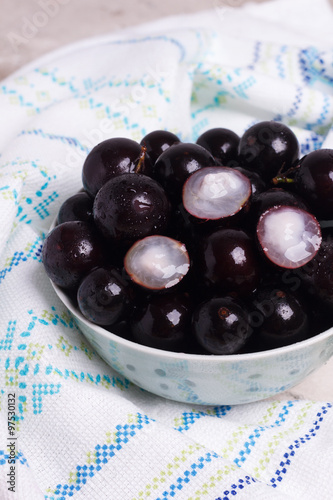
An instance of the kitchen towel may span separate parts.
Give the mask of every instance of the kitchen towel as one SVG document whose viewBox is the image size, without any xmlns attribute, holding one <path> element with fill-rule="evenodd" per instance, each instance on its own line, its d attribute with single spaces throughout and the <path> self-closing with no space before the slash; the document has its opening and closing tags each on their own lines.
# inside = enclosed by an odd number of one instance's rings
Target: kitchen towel
<svg viewBox="0 0 333 500">
<path fill-rule="evenodd" d="M 270 119 L 282 121 L 293 129 L 299 139 L 302 155 L 324 146 L 333 148 L 333 12 L 326 0 L 278 0 L 234 9 L 235 2 L 220 0 L 205 12 L 169 18 L 78 43 L 46 55 L 0 82 L 0 500 L 69 500 L 156 500 L 331 499 L 333 490 L 333 402 L 273 399 L 239 406 L 206 407 L 179 403 L 158 397 L 138 388 L 105 364 L 95 353 L 53 291 L 40 259 L 43 240 L 62 202 L 81 188 L 81 169 L 85 157 L 95 144 L 112 136 L 125 136 L 139 141 L 148 131 L 164 128 L 176 133 L 183 141 L 195 141 L 201 132 L 216 126 L 229 128 L 240 134 L 256 121 Z"/>
</svg>

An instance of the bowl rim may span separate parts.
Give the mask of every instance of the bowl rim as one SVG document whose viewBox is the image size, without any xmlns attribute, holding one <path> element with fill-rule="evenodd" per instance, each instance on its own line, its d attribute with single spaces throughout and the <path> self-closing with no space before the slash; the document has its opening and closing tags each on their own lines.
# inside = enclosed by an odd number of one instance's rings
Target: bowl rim
<svg viewBox="0 0 333 500">
<path fill-rule="evenodd" d="M 300 349 L 310 347 L 333 336 L 333 326 L 326 330 L 309 338 L 303 340 L 289 345 L 257 352 L 230 354 L 225 355 L 205 354 L 196 354 L 192 353 L 168 351 L 143 345 L 119 336 L 111 331 L 107 330 L 101 326 L 93 323 L 86 319 L 80 311 L 73 304 L 67 295 L 65 290 L 62 289 L 50 280 L 52 286 L 58 297 L 75 318 L 76 317 L 89 328 L 94 330 L 98 334 L 102 336 L 108 341 L 112 341 L 124 346 L 124 347 L 133 349 L 147 355 L 158 356 L 166 359 L 179 360 L 198 361 L 214 363 L 232 363 L 241 361 L 248 361 L 258 359 L 275 357 L 281 354 L 289 354 Z M 86 335 L 82 332 L 85 337 Z"/>
</svg>

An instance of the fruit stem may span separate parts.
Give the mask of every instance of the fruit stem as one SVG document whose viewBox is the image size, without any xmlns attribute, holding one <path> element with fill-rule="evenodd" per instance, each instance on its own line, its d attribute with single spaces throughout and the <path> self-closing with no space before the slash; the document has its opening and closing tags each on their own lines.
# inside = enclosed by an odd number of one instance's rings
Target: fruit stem
<svg viewBox="0 0 333 500">
<path fill-rule="evenodd" d="M 272 179 L 272 183 L 275 185 L 282 183 L 285 183 L 290 184 L 295 182 L 293 177 L 288 177 L 288 175 L 292 174 L 299 168 L 300 164 L 299 161 L 298 163 L 293 165 L 288 169 L 284 172 L 282 172 L 283 168 L 283 165 L 276 176 Z"/>
<path fill-rule="evenodd" d="M 275 185 L 283 183 L 287 183 L 290 184 L 295 182 L 294 179 L 290 178 L 285 175 L 280 175 L 282 176 L 277 176 L 272 179 L 273 184 Z"/>
<path fill-rule="evenodd" d="M 146 157 L 146 153 L 147 149 L 146 146 L 141 146 L 141 150 L 138 163 L 136 167 L 135 168 L 135 173 L 140 173 L 144 165 L 145 157 Z"/>
</svg>

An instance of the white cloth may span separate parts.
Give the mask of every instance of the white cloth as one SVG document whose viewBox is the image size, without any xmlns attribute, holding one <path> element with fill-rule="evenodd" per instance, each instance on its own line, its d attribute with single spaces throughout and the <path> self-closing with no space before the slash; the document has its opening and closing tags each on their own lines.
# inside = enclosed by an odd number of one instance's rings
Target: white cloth
<svg viewBox="0 0 333 500">
<path fill-rule="evenodd" d="M 81 188 L 81 170 L 84 158 L 94 145 L 110 136 L 126 136 L 139 141 L 149 131 L 165 127 L 187 141 L 195 141 L 200 133 L 213 126 L 227 127 L 240 134 L 256 120 L 279 119 L 293 128 L 300 142 L 302 154 L 323 146 L 333 147 L 333 65 L 332 10 L 325 0 L 279 0 L 232 10 L 222 1 L 206 12 L 169 18 L 151 24 L 75 44 L 33 62 L 1 82 L 0 91 L 0 333 L 0 499 L 55 500 L 72 498 L 89 500 L 250 499 L 331 499 L 333 492 L 333 410 L 330 402 L 270 400 L 241 406 L 201 407 L 172 402 L 142 391 L 111 369 L 94 353 L 53 291 L 41 263 L 42 241 L 62 201 Z M 8 438 L 8 397 L 15 393 L 16 441 Z M 18 451 L 14 481 L 16 493 L 9 491 L 11 449 Z"/>
</svg>

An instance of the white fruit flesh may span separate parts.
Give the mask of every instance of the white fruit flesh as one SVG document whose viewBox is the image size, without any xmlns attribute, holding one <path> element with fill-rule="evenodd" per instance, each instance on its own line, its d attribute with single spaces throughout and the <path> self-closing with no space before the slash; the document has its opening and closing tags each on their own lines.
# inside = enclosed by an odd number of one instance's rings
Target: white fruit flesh
<svg viewBox="0 0 333 500">
<path fill-rule="evenodd" d="M 188 254 L 184 244 L 169 237 L 154 235 L 145 238 L 136 242 L 128 251 L 125 257 L 125 268 L 133 281 L 147 288 L 159 290 L 172 287 L 180 281 L 188 272 L 190 263 Z"/>
<path fill-rule="evenodd" d="M 227 167 L 206 167 L 196 171 L 188 178 L 184 186 L 183 193 L 183 203 L 186 210 L 192 215 L 201 219 L 210 219 L 215 220 L 233 215 L 239 211 L 248 200 L 251 194 L 251 183 L 249 179 L 240 172 L 234 169 Z"/>
<path fill-rule="evenodd" d="M 267 257 L 273 262 L 281 267 L 290 268 L 297 268 L 303 266 L 313 258 L 319 249 L 322 240 L 320 228 L 318 221 L 309 213 L 296 207 L 278 206 L 268 210 L 260 217 L 257 229 L 257 233 L 259 241 Z"/>
</svg>

